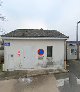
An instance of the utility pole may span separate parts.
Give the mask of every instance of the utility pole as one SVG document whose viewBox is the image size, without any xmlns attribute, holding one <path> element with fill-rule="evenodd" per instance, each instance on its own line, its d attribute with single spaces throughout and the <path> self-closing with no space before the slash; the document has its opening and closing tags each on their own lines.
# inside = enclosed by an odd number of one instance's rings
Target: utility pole
<svg viewBox="0 0 80 92">
<path fill-rule="evenodd" d="M 78 25 L 80 22 L 79 20 L 77 23 L 77 27 L 76 36 L 77 48 L 77 58 L 79 61 L 79 47 L 78 36 Z"/>
</svg>

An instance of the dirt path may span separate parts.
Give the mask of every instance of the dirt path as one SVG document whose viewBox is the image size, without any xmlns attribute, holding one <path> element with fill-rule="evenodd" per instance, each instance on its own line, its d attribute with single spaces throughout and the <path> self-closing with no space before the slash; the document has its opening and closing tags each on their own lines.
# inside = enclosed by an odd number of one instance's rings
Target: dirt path
<svg viewBox="0 0 80 92">
<path fill-rule="evenodd" d="M 32 82 L 31 83 L 27 85 L 26 82 L 23 82 L 23 79 L 13 79 L 0 81 L 0 92 L 59 92 L 56 86 L 56 80 L 54 76 L 55 75 L 43 75 L 41 76 L 37 76 L 33 77 Z"/>
</svg>

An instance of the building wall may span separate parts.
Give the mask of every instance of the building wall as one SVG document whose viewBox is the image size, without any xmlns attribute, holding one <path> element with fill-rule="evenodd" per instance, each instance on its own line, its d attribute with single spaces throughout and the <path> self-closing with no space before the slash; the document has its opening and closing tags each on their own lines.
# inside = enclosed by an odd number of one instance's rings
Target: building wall
<svg viewBox="0 0 80 92">
<path fill-rule="evenodd" d="M 48 61 L 47 56 L 47 46 L 53 46 L 53 49 L 52 54 L 53 52 L 52 56 L 53 54 L 52 59 L 53 64 L 54 65 L 50 66 L 51 67 L 55 69 L 63 69 L 64 67 L 64 40 L 41 40 L 37 39 L 39 40 L 4 40 L 4 43 L 10 43 L 10 46 L 4 46 L 4 65 L 3 69 L 4 71 L 9 70 L 21 70 L 37 68 L 42 68 L 46 67 L 46 65 Z M 44 51 L 44 55 L 42 60 L 39 60 L 38 57 L 39 57 L 38 53 L 38 49 L 43 49 Z M 18 55 L 18 51 L 20 51 L 20 56 Z M 49 69 L 49 65 L 48 67 Z"/>
<path fill-rule="evenodd" d="M 67 60 L 70 60 L 77 59 L 77 47 L 76 43 L 67 43 Z"/>
</svg>

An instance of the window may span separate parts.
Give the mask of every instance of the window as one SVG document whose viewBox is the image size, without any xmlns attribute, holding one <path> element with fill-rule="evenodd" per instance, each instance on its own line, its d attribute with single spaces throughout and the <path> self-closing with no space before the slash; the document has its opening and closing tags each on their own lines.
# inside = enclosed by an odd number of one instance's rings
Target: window
<svg viewBox="0 0 80 92">
<path fill-rule="evenodd" d="M 70 51 L 71 55 L 76 55 L 77 54 L 77 50 L 75 49 L 71 49 L 71 53 Z"/>
<path fill-rule="evenodd" d="M 52 46 L 47 46 L 47 57 L 52 57 Z"/>
<path fill-rule="evenodd" d="M 74 49 L 71 49 L 71 53 L 74 53 Z"/>
</svg>

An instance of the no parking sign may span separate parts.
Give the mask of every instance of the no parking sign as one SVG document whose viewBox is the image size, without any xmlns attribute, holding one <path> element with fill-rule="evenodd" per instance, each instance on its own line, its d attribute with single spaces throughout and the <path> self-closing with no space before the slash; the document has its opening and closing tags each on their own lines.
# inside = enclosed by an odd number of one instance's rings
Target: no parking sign
<svg viewBox="0 0 80 92">
<path fill-rule="evenodd" d="M 39 49 L 38 52 L 38 53 L 40 56 L 44 55 L 44 50 L 43 49 Z"/>
</svg>

